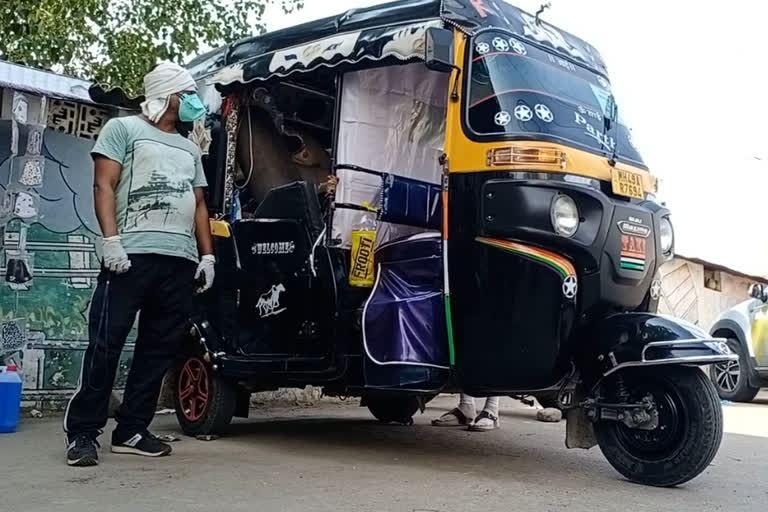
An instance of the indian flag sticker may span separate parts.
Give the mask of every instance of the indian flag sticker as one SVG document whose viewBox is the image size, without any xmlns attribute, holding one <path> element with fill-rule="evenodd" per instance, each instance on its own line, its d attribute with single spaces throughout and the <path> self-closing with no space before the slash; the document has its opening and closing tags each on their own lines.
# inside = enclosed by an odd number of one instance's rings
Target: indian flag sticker
<svg viewBox="0 0 768 512">
<path fill-rule="evenodd" d="M 628 256 L 623 256 L 623 254 L 620 258 L 620 265 L 622 269 L 641 271 L 645 270 L 645 260 Z"/>
<path fill-rule="evenodd" d="M 646 241 L 644 238 L 632 235 L 622 234 L 621 239 L 620 268 L 628 270 L 641 271 L 645 271 L 646 253 Z"/>
</svg>

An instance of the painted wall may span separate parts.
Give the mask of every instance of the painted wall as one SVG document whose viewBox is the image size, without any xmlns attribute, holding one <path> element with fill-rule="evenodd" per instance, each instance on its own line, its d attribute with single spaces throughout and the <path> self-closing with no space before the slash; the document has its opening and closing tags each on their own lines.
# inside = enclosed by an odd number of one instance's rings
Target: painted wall
<svg viewBox="0 0 768 512">
<path fill-rule="evenodd" d="M 664 265 L 661 270 L 663 295 L 660 301 L 659 308 L 660 312 L 684 318 L 708 330 L 721 312 L 748 299 L 748 287 L 754 281 L 722 272 L 721 275 L 721 291 L 716 291 L 705 287 L 704 274 L 704 265 L 695 263 L 680 258 L 676 258 L 670 262 Z"/>
<path fill-rule="evenodd" d="M 0 219 L 1 242 L 0 267 L 2 274 L 0 281 L 0 358 L 19 363 L 23 372 L 25 405 L 41 407 L 60 405 L 76 387 L 88 338 L 87 315 L 99 266 L 94 246 L 99 230 L 93 210 L 92 190 L 93 166 L 89 153 L 96 135 L 109 116 L 107 112 L 89 105 L 49 100 L 41 154 L 45 157 L 43 185 L 36 188 L 40 201 L 37 219 L 28 225 L 27 249 L 32 255 L 33 280 L 20 286 L 5 281 L 7 259 L 18 246 L 19 231 L 23 221 L 12 216 Z M 19 144 L 18 155 L 13 157 L 10 150 L 12 133 L 11 106 L 13 91 L 2 90 L 2 110 L 0 114 L 0 193 L 4 196 L 14 189 L 14 161 L 23 156 L 26 148 Z M 131 361 L 131 342 L 123 354 L 116 383 L 116 387 L 122 387 Z M 25 94 L 29 102 L 29 118 L 35 120 L 40 108 L 40 98 Z M 8 351 L 17 344 L 19 333 L 23 339 L 18 351 Z M 18 126 L 23 143 L 26 127 Z"/>
</svg>

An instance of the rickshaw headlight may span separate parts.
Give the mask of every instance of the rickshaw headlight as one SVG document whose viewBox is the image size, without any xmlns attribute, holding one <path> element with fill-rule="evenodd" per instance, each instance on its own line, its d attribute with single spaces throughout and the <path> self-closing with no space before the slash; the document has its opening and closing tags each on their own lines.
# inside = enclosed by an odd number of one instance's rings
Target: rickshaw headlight
<svg viewBox="0 0 768 512">
<path fill-rule="evenodd" d="M 553 201 L 551 207 L 551 219 L 553 227 L 556 233 L 563 236 L 570 237 L 576 233 L 579 225 L 579 213 L 575 202 L 571 197 L 562 194 L 558 194 Z"/>
<path fill-rule="evenodd" d="M 674 233 L 673 228 L 671 222 L 668 217 L 662 217 L 660 224 L 660 243 L 662 251 L 665 255 L 669 256 L 673 248 L 674 240 Z"/>
</svg>

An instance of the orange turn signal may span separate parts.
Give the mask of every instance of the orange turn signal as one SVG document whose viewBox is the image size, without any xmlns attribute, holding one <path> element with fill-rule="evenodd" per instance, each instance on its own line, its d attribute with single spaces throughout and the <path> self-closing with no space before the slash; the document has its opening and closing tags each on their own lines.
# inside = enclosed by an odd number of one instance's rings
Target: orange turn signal
<svg viewBox="0 0 768 512">
<path fill-rule="evenodd" d="M 560 167 L 564 170 L 566 167 L 566 152 L 557 149 L 541 147 L 529 147 L 510 146 L 506 147 L 500 147 L 488 150 L 487 155 L 487 166 L 496 166 L 522 164 L 537 164 L 556 165 Z"/>
</svg>

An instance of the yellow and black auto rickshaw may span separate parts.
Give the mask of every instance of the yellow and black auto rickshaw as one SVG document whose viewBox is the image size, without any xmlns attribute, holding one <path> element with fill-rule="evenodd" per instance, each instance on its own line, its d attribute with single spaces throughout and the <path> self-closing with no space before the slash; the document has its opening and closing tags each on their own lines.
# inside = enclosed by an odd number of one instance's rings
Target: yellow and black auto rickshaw
<svg viewBox="0 0 768 512">
<path fill-rule="evenodd" d="M 326 395 L 359 396 L 377 419 L 405 423 L 437 393 L 462 391 L 475 396 L 533 396 L 562 410 L 567 420 L 567 446 L 587 448 L 598 444 L 610 463 L 629 480 L 666 487 L 686 482 L 703 471 L 715 456 L 722 437 L 722 410 L 717 394 L 700 366 L 735 359 L 724 342 L 680 320 L 655 314 L 660 288 L 657 270 L 674 252 L 670 212 L 654 198 L 656 186 L 621 119 L 601 55 L 586 42 L 504 2 L 492 0 L 409 0 L 389 3 L 242 40 L 195 59 L 190 65 L 212 114 L 190 134 L 204 146 L 218 263 L 216 286 L 201 297 L 192 332 L 198 343 L 180 364 L 175 378 L 178 419 L 187 434 L 209 433 L 246 414 L 251 392 L 287 387 L 322 386 Z"/>
</svg>

